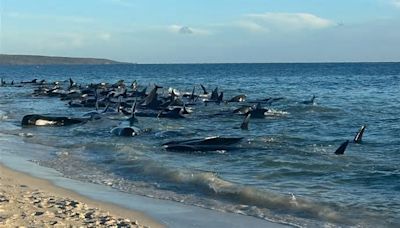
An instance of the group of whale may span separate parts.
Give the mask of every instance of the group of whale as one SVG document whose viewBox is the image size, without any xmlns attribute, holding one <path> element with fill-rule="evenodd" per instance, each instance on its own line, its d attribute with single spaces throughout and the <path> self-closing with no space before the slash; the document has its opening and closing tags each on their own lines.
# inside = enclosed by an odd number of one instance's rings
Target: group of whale
<svg viewBox="0 0 400 228">
<path fill-rule="evenodd" d="M 21 122 L 21 126 L 65 126 L 84 123 L 116 115 L 122 115 L 128 117 L 109 132 L 118 136 L 136 136 L 151 131 L 151 129 L 142 129 L 135 125 L 138 121 L 137 117 L 149 117 L 178 119 L 187 117 L 193 111 L 192 107 L 201 104 L 207 105 L 211 103 L 218 105 L 225 103 L 237 103 L 246 101 L 246 95 L 240 94 L 224 101 L 224 93 L 219 91 L 217 86 L 210 94 L 204 86 L 200 85 L 202 92 L 196 94 L 196 87 L 189 93 L 180 94 L 177 90 L 170 88 L 167 95 L 157 93 L 163 86 L 155 85 L 147 94 L 147 87 L 143 87 L 140 91 L 136 80 L 127 86 L 123 79 L 113 84 L 105 83 L 79 85 L 71 79 L 59 82 L 59 81 L 49 83 L 44 80 L 36 80 L 6 83 L 2 78 L 0 86 L 10 86 L 19 87 L 27 85 L 34 85 L 33 95 L 40 96 L 58 97 L 66 102 L 71 107 L 86 107 L 96 109 L 78 117 L 53 116 L 36 114 L 25 115 Z M 183 151 L 202 151 L 225 150 L 231 148 L 235 144 L 241 141 L 244 137 L 232 137 L 214 136 L 210 137 L 189 139 L 167 142 L 162 145 L 166 150 Z M 250 118 L 264 118 L 269 109 L 262 107 L 262 104 L 269 105 L 283 99 L 282 97 L 274 98 L 270 97 L 266 99 L 250 101 L 236 109 L 231 113 L 244 116 L 240 129 L 248 130 Z M 357 144 L 361 143 L 366 126 L 363 125 L 352 141 Z M 350 141 L 346 139 L 333 154 L 343 155 Z M 315 104 L 316 95 L 310 99 L 299 103 L 305 105 L 311 105 Z"/>
</svg>

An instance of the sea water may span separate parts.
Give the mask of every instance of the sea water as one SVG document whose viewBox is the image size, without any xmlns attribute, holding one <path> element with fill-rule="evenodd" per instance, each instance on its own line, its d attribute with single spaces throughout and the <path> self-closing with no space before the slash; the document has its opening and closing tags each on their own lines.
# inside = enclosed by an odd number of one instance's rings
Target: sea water
<svg viewBox="0 0 400 228">
<path fill-rule="evenodd" d="M 130 65 L 26 66 L 0 66 L 0 76 L 7 82 L 29 81 L 35 78 L 49 81 L 63 81 L 72 78 L 77 84 L 84 84 L 105 82 L 114 83 L 122 79 L 128 84 L 136 80 L 142 88 L 147 86 L 150 90 L 154 83 L 165 87 L 159 92 L 166 94 L 170 86 L 181 92 L 191 92 L 194 85 L 197 93 L 202 93 L 200 83 L 210 91 L 217 86 L 227 100 L 238 94 L 245 94 L 250 101 L 272 97 L 282 99 L 265 107 L 270 110 L 264 119 L 251 119 L 248 132 L 239 129 L 243 116 L 228 114 L 242 105 L 238 103 L 199 105 L 193 107 L 193 113 L 187 118 L 177 120 L 139 117 L 139 127 L 152 128 L 150 133 L 131 138 L 123 138 L 111 135 L 110 130 L 122 120 L 105 118 L 80 125 L 64 127 L 34 127 L 22 128 L 20 124 L 22 117 L 27 114 L 44 114 L 80 117 L 92 108 L 71 108 L 57 97 L 32 96 L 34 85 L 20 87 L 0 86 L 0 134 L 17 136 L 30 148 L 20 154 L 38 164 L 58 170 L 69 178 L 110 186 L 123 192 L 170 200 L 215 210 L 237 213 L 277 222 L 310 227 L 331 226 L 396 227 L 400 225 L 400 63 L 338 63 L 294 64 L 240 64 Z M 177 153 L 164 150 L 161 144 L 173 140 L 186 139 L 216 135 L 245 137 L 235 150 L 200 153 Z M 344 140 L 351 140 L 362 125 L 367 125 L 362 144 L 350 144 L 342 157 L 333 153 Z M 313 94 L 317 97 L 314 104 L 309 105 L 301 103 L 312 98 Z M 33 148 L 48 148 L 39 151 Z"/>
</svg>

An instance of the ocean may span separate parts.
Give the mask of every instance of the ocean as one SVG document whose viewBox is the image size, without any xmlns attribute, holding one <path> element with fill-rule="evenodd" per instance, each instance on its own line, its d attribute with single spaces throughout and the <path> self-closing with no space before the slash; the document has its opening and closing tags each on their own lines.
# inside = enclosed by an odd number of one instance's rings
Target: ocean
<svg viewBox="0 0 400 228">
<path fill-rule="evenodd" d="M 210 209 L 246 215 L 300 227 L 345 227 L 349 226 L 372 227 L 400 227 L 400 63 L 283 63 L 279 64 L 154 64 L 98 65 L 0 66 L 0 77 L 9 83 L 14 80 L 14 87 L 8 84 L 0 87 L 0 135 L 4 139 L 24 142 L 23 147 L 9 148 L 0 144 L 0 150 L 12 151 L 37 164 L 57 170 L 68 178 L 109 186 L 122 192 L 178 202 Z M 225 101 L 239 94 L 245 94 L 248 102 L 269 98 L 278 98 L 275 102 L 263 105 L 268 111 L 265 117 L 250 119 L 249 130 L 239 129 L 243 116 L 231 114 L 233 110 L 246 103 L 197 104 L 191 107 L 194 111 L 185 119 L 170 119 L 138 116 L 140 128 L 152 128 L 151 132 L 128 138 L 111 135 L 110 130 L 121 122 L 122 118 L 104 118 L 83 124 L 61 127 L 21 127 L 22 116 L 29 114 L 41 114 L 79 117 L 94 108 L 73 108 L 58 97 L 34 96 L 33 91 L 37 86 L 29 84 L 18 87 L 20 81 L 29 81 L 35 78 L 67 85 L 70 77 L 79 85 L 104 82 L 113 83 L 123 79 L 127 85 L 136 80 L 141 88 L 147 87 L 149 92 L 154 84 L 161 85 L 160 94 L 168 94 L 168 88 L 174 88 L 182 93 L 191 92 L 194 86 L 197 94 L 202 92 L 200 83 L 211 92 L 215 87 L 224 92 Z M 205 137 L 210 136 L 244 137 L 235 149 L 204 152 L 177 152 L 165 150 L 161 145 L 167 141 Z M 338 156 L 333 153 L 346 139 L 352 141 L 361 125 L 367 125 L 362 144 L 350 143 L 344 155 Z M 305 104 L 313 95 L 317 96 L 314 104 Z"/>
</svg>

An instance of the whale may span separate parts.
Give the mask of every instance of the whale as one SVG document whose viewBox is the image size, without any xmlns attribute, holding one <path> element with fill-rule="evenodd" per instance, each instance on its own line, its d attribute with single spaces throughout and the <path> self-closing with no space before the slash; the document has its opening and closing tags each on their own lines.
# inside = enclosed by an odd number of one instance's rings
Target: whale
<svg viewBox="0 0 400 228">
<path fill-rule="evenodd" d="M 233 149 L 232 145 L 239 143 L 244 137 L 229 137 L 215 136 L 210 137 L 199 138 L 184 140 L 172 141 L 162 144 L 163 148 L 167 150 L 182 152 L 189 151 L 211 151 L 224 150 Z"/>
<path fill-rule="evenodd" d="M 233 102 L 244 102 L 246 98 L 246 95 L 242 94 L 240 95 L 238 95 L 233 97 L 229 100 L 227 101 L 228 103 Z"/>
<path fill-rule="evenodd" d="M 138 127 L 133 125 L 133 124 L 138 121 L 133 117 L 132 117 L 127 120 L 129 125 L 127 126 L 123 126 L 122 124 L 119 126 L 114 128 L 109 132 L 117 136 L 129 137 L 133 137 L 139 135 L 143 133 L 149 132 L 153 129 L 150 128 L 142 129 Z"/>
<path fill-rule="evenodd" d="M 256 108 L 253 108 L 248 112 L 251 113 L 251 117 L 254 118 L 263 118 L 265 117 L 265 113 L 269 110 L 261 107 L 261 103 L 259 103 L 254 107 Z"/>
<path fill-rule="evenodd" d="M 274 103 L 279 101 L 285 99 L 284 97 L 268 97 L 268 98 L 253 100 L 255 101 L 248 101 L 248 103 L 258 103 L 265 104 L 270 106 Z"/>
<path fill-rule="evenodd" d="M 217 99 L 216 103 L 219 105 L 222 101 L 223 103 L 223 96 L 224 96 L 223 92 L 221 92 Z"/>
<path fill-rule="evenodd" d="M 31 115 L 26 115 L 22 118 L 21 125 L 24 126 L 65 126 L 84 123 L 88 121 L 88 119 L 78 118 L 67 117 L 49 116 L 33 114 L 29 114 Z"/>
<path fill-rule="evenodd" d="M 314 105 L 315 103 L 314 104 L 316 96 L 314 94 L 313 97 L 309 100 L 308 100 L 301 102 L 302 104 L 309 105 Z"/>
<path fill-rule="evenodd" d="M 200 85 L 203 91 L 203 95 L 208 95 L 209 94 L 205 87 L 201 84 Z"/>
<path fill-rule="evenodd" d="M 114 128 L 109 132 L 117 136 L 120 136 L 131 137 L 139 135 L 142 131 L 140 128 L 133 126 L 119 126 Z"/>
<path fill-rule="evenodd" d="M 366 127 L 366 125 L 363 125 L 357 133 L 354 138 L 353 141 L 358 144 L 362 142 L 362 138 Z"/>
<path fill-rule="evenodd" d="M 196 95 L 195 92 L 195 86 L 194 86 L 191 93 L 186 93 L 182 95 L 182 97 L 187 99 L 189 103 L 186 104 L 193 105 L 194 105 L 197 100 L 198 100 L 199 96 L 200 95 Z"/>
<path fill-rule="evenodd" d="M 195 102 L 195 99 L 199 97 L 197 96 L 196 98 L 195 92 L 195 87 L 194 85 L 192 92 L 189 97 L 189 101 L 193 103 Z"/>
<path fill-rule="evenodd" d="M 176 119 L 185 118 L 184 114 L 186 114 L 188 113 L 184 107 L 176 107 L 172 109 L 167 109 L 160 112 L 159 113 L 157 117 L 160 118 L 169 118 Z"/>
<path fill-rule="evenodd" d="M 37 83 L 37 80 L 39 79 L 34 79 L 30 81 L 21 81 L 21 84 L 32 84 Z"/>
<path fill-rule="evenodd" d="M 251 111 L 252 109 L 252 107 L 250 106 L 243 106 L 234 110 L 233 111 L 234 114 L 244 115 Z"/>
<path fill-rule="evenodd" d="M 218 87 L 217 87 L 212 91 L 210 99 L 212 101 L 217 101 L 219 97 Z"/>
<path fill-rule="evenodd" d="M 247 113 L 240 127 L 242 130 L 248 130 L 248 126 L 251 115 L 250 111 L 249 113 Z"/>
<path fill-rule="evenodd" d="M 343 155 L 349 143 L 349 140 L 347 140 L 339 146 L 334 153 L 337 155 Z"/>
<path fill-rule="evenodd" d="M 131 115 L 127 120 L 128 124 L 128 126 L 123 126 L 122 124 L 119 126 L 114 128 L 109 132 L 117 136 L 132 137 L 136 136 L 145 132 L 150 132 L 151 130 L 150 128 L 144 129 L 143 130 L 136 126 L 133 125 L 138 122 L 137 118 L 135 117 L 136 111 L 136 103 L 137 105 L 136 101 L 132 106 Z"/>
<path fill-rule="evenodd" d="M 159 109 L 160 101 L 158 100 L 158 96 L 157 91 L 158 89 L 163 88 L 163 87 L 156 85 L 154 85 L 154 88 L 150 91 L 149 95 L 146 96 L 141 105 L 143 107 L 145 107 L 151 109 Z"/>
</svg>

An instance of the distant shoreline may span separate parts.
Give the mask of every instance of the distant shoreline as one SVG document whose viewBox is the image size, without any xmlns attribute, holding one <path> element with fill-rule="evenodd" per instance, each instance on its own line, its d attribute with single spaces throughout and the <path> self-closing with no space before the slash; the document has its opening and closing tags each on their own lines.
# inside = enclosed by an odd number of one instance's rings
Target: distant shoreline
<svg viewBox="0 0 400 228">
<path fill-rule="evenodd" d="M 66 57 L 52 56 L 30 55 L 20 55 L 0 54 L 0 65 L 101 65 L 124 64 L 129 64 L 131 63 L 120 62 L 112 60 L 107 59 L 95 58 L 84 58 Z"/>
<path fill-rule="evenodd" d="M 113 60 L 101 58 L 94 58 L 72 57 L 53 56 L 33 55 L 0 54 L 0 65 L 20 65 L 24 66 L 41 65 L 134 65 L 138 64 L 143 65 L 205 65 L 238 64 L 399 64 L 400 61 L 326 61 L 304 62 L 181 62 L 183 63 L 175 62 L 153 62 L 155 63 L 147 62 L 142 63 L 130 62 L 121 62 Z"/>
</svg>

